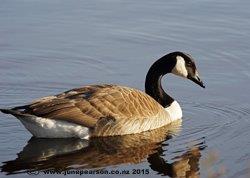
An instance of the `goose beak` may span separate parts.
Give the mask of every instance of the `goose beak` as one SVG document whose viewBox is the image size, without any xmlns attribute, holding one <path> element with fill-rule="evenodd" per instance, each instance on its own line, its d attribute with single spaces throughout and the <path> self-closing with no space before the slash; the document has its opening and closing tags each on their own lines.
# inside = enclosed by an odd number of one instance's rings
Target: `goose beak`
<svg viewBox="0 0 250 178">
<path fill-rule="evenodd" d="M 199 76 L 197 72 L 194 76 L 192 76 L 188 75 L 188 79 L 189 79 L 203 88 L 205 88 L 205 86 Z"/>
</svg>

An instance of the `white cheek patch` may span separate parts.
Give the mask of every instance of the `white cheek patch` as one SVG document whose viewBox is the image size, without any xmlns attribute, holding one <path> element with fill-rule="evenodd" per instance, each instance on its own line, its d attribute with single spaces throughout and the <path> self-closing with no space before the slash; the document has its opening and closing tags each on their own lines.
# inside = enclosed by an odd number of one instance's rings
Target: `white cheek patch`
<svg viewBox="0 0 250 178">
<path fill-rule="evenodd" d="M 182 58 L 184 57 L 178 56 L 176 58 L 177 61 L 175 66 L 172 70 L 171 72 L 176 75 L 183 77 L 187 78 L 186 77 L 188 76 L 188 72 L 185 65 L 185 60 Z"/>
</svg>

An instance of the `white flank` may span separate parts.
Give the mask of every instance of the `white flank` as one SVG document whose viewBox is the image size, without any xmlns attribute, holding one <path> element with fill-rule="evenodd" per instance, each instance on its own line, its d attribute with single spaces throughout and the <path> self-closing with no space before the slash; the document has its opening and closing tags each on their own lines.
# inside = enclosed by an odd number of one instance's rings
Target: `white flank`
<svg viewBox="0 0 250 178">
<path fill-rule="evenodd" d="M 174 121 L 182 118 L 182 110 L 178 102 L 176 101 L 175 101 L 168 107 L 164 109 L 169 113 L 171 120 L 172 121 Z"/>
<path fill-rule="evenodd" d="M 75 137 L 83 139 L 88 139 L 89 137 L 89 129 L 86 127 L 65 121 L 56 120 L 39 117 L 19 117 L 18 118 L 22 123 L 25 127 L 33 136 L 43 138 L 68 138 Z"/>
<path fill-rule="evenodd" d="M 183 77 L 185 77 L 185 79 L 188 75 L 188 74 L 185 64 L 185 60 L 182 58 L 184 57 L 178 56 L 176 58 L 177 61 L 175 67 L 173 68 L 171 72 L 176 75 Z"/>
</svg>

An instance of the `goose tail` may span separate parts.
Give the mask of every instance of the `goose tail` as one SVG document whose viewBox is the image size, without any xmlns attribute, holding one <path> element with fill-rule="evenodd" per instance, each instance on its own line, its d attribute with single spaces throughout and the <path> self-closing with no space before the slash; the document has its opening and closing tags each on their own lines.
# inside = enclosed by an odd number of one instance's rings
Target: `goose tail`
<svg viewBox="0 0 250 178">
<path fill-rule="evenodd" d="M 20 115 L 21 115 L 21 112 L 19 110 L 11 109 L 1 109 L 0 107 L 0 111 L 5 114 L 10 114 L 15 116 Z"/>
<path fill-rule="evenodd" d="M 0 111 L 5 114 L 10 114 L 14 116 L 20 116 L 25 114 L 21 111 L 24 109 L 26 109 L 27 105 L 23 106 L 20 106 L 9 109 L 4 108 L 0 108 Z"/>
</svg>

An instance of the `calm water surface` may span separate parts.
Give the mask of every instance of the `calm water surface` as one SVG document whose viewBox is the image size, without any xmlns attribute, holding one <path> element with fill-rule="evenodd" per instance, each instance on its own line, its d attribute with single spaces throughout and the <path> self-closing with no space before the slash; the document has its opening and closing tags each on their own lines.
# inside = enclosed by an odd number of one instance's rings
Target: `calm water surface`
<svg viewBox="0 0 250 178">
<path fill-rule="evenodd" d="M 141 0 L 136 1 L 126 0 L 59 1 L 39 0 L 0 0 L 0 107 L 6 107 L 25 104 L 32 100 L 43 96 L 55 94 L 72 88 L 94 83 L 114 83 L 137 88 L 144 90 L 144 79 L 150 65 L 157 59 L 167 53 L 178 50 L 185 51 L 192 54 L 195 59 L 202 77 L 206 85 L 205 91 L 191 82 L 170 75 L 164 78 L 163 87 L 181 104 L 184 113 L 183 122 L 168 128 L 164 131 L 143 134 L 133 138 L 127 137 L 87 141 L 72 139 L 63 139 L 53 140 L 32 138 L 19 121 L 8 115 L 0 114 L 0 158 L 1 170 L 0 177 L 9 174 L 15 177 L 28 177 L 27 170 L 60 170 L 80 168 L 82 170 L 148 170 L 149 174 L 139 176 L 198 177 L 250 177 L 250 97 L 249 93 L 250 87 L 250 21 L 249 0 L 203 0 L 171 1 L 161 0 L 157 1 Z M 91 177 L 117 177 L 117 175 L 91 175 Z M 57 177 L 61 176 L 51 174 L 47 177 Z M 80 177 L 72 174 L 68 177 Z M 45 176 L 40 172 L 38 176 Z"/>
</svg>

